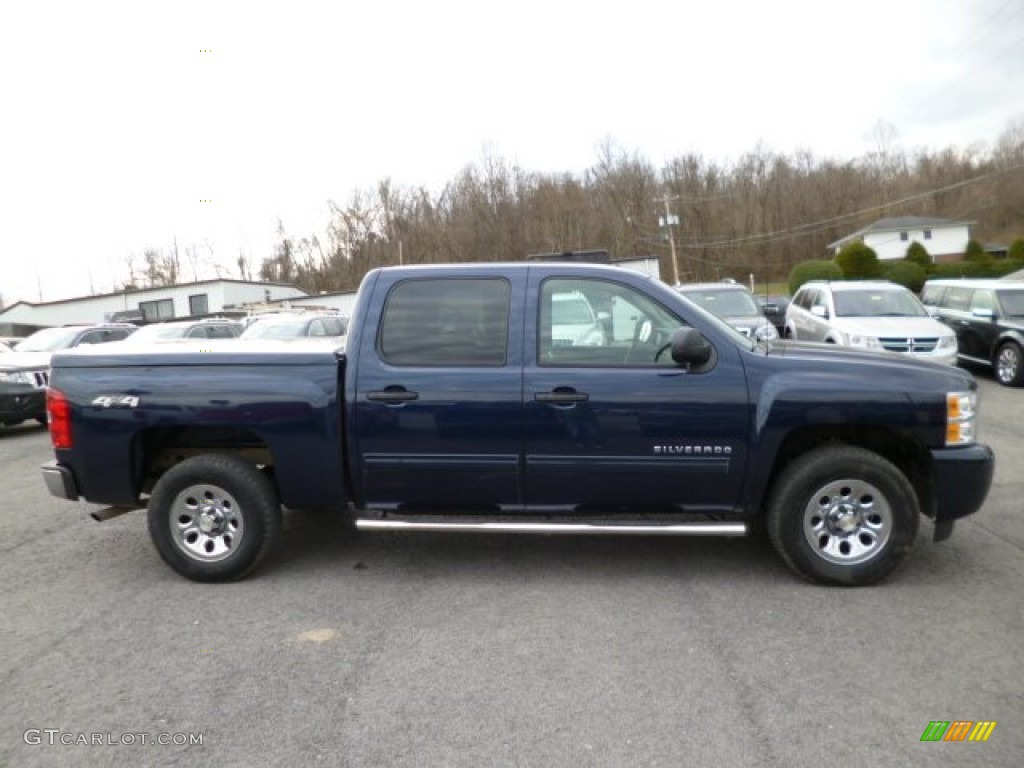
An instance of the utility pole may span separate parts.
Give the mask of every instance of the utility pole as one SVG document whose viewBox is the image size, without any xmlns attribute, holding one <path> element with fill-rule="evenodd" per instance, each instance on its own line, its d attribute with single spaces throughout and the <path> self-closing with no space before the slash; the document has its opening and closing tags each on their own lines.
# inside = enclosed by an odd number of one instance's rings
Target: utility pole
<svg viewBox="0 0 1024 768">
<path fill-rule="evenodd" d="M 663 219 L 664 225 L 668 229 L 673 280 L 673 285 L 680 285 L 678 262 L 674 233 L 674 227 L 678 222 L 678 217 L 671 213 L 670 202 L 678 200 L 678 196 L 671 197 L 666 194 L 663 198 L 657 199 L 656 202 L 663 202 L 665 214 Z"/>
</svg>

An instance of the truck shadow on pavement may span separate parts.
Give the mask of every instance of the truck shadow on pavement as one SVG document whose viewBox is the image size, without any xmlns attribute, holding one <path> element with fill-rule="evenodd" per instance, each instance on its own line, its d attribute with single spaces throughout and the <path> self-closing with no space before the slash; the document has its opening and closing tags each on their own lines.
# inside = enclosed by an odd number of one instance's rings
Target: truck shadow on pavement
<svg viewBox="0 0 1024 768">
<path fill-rule="evenodd" d="M 663 572 L 665 576 L 708 579 L 737 577 L 791 581 L 793 577 L 762 538 L 552 535 L 537 534 L 389 532 L 359 532 L 342 513 L 285 510 L 280 544 L 254 575 L 258 579 L 285 575 L 339 573 L 350 570 L 399 575 L 405 579 L 455 577 L 472 572 L 475 578 L 504 578 L 543 577 L 575 572 L 618 577 Z"/>
<path fill-rule="evenodd" d="M 48 426 L 40 424 L 34 421 L 30 421 L 12 425 L 0 425 L 0 440 L 7 440 L 32 435 L 36 435 L 48 432 Z"/>
</svg>

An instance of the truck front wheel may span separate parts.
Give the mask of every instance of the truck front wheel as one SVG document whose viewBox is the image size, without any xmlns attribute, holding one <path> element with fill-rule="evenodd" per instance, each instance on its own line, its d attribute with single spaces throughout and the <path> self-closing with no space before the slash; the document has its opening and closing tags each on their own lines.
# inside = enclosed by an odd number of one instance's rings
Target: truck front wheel
<svg viewBox="0 0 1024 768">
<path fill-rule="evenodd" d="M 800 457 L 783 470 L 772 491 L 766 513 L 766 524 L 773 546 L 789 566 L 801 576 L 819 583 L 845 585 L 867 585 L 882 579 L 905 559 L 913 547 L 919 524 L 919 506 L 913 488 L 900 470 L 885 458 L 859 447 L 836 445 L 817 449 Z"/>
<path fill-rule="evenodd" d="M 270 550 L 278 537 L 281 525 L 281 508 L 272 482 L 251 463 L 237 456 L 222 454 L 211 454 L 192 457 L 171 468 L 159 480 L 154 488 L 148 508 L 148 525 L 152 541 L 161 556 L 174 570 L 192 580 L 203 582 L 231 581 L 242 578 L 254 569 Z"/>
</svg>

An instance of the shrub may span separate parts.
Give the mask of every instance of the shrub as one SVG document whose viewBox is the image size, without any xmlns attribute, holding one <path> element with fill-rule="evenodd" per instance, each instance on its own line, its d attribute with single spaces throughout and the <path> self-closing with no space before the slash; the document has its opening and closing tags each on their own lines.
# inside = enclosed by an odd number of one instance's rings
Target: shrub
<svg viewBox="0 0 1024 768">
<path fill-rule="evenodd" d="M 834 259 L 846 279 L 869 279 L 881 277 L 881 268 L 876 252 L 861 242 L 855 241 L 848 244 L 841 249 Z"/>
<path fill-rule="evenodd" d="M 1024 258 L 1019 259 L 1011 259 L 995 261 L 988 267 L 987 272 L 989 276 L 996 277 L 1002 277 L 1017 271 L 1024 269 Z"/>
<path fill-rule="evenodd" d="M 886 279 L 904 286 L 915 293 L 920 293 L 927 278 L 927 274 L 925 270 L 920 264 L 906 260 L 891 260 L 882 263 L 882 276 Z"/>
<path fill-rule="evenodd" d="M 977 264 L 973 262 L 963 261 L 945 262 L 934 264 L 930 277 L 939 278 L 981 277 L 984 270 Z"/>
<path fill-rule="evenodd" d="M 973 238 L 968 241 L 965 252 L 965 260 L 970 262 L 981 263 L 986 263 L 992 260 L 992 255 L 985 251 L 981 244 Z"/>
<path fill-rule="evenodd" d="M 927 271 L 932 265 L 932 259 L 924 245 L 917 241 L 914 241 L 908 246 L 905 257 L 906 261 L 920 266 Z"/>
<path fill-rule="evenodd" d="M 830 260 L 808 260 L 795 265 L 790 272 L 788 280 L 789 291 L 792 295 L 803 283 L 812 280 L 843 280 L 843 273 L 837 264 Z"/>
<path fill-rule="evenodd" d="M 1013 261 L 1018 262 L 1024 262 L 1024 238 L 1017 238 L 1010 245 L 1008 253 L 1008 258 Z"/>
</svg>

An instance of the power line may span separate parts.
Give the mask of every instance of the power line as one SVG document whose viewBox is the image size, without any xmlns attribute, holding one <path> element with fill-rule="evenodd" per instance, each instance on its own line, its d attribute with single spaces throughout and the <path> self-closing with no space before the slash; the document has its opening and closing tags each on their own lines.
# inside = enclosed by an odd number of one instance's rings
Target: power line
<svg viewBox="0 0 1024 768">
<path fill-rule="evenodd" d="M 1008 173 L 1024 169 L 1024 163 L 1007 168 L 990 172 L 974 178 L 947 185 L 883 204 L 873 206 L 849 213 L 787 229 L 754 234 L 735 238 L 699 241 L 693 241 L 679 245 L 688 249 L 705 248 L 718 248 L 742 245 L 756 245 L 796 236 L 800 236 L 824 229 L 836 223 L 912 202 L 934 195 L 965 187 Z"/>
</svg>

